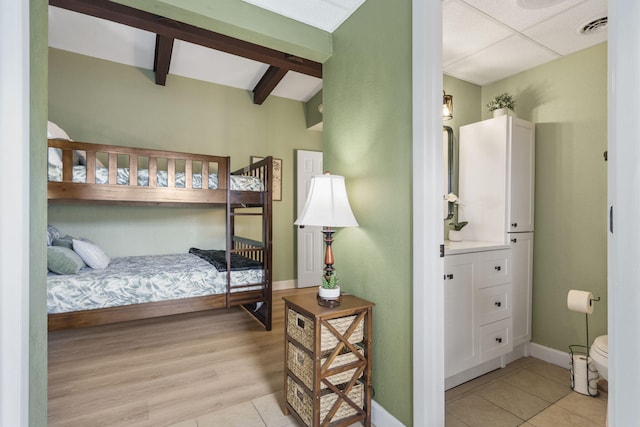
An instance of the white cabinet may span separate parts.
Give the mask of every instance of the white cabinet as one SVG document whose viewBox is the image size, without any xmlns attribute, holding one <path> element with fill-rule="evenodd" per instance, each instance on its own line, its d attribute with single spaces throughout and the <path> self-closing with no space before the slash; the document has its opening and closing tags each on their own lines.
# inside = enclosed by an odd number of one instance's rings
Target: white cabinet
<svg viewBox="0 0 640 427">
<path fill-rule="evenodd" d="M 533 123 L 509 116 L 502 116 L 460 127 L 459 172 L 459 221 L 469 221 L 468 225 L 463 229 L 463 240 L 509 243 L 512 253 L 512 326 L 513 342 L 515 346 L 529 342 L 531 338 L 532 286 L 535 171 L 535 128 Z"/>
<path fill-rule="evenodd" d="M 459 172 L 459 194 L 461 202 L 459 209 L 459 220 L 470 222 L 463 230 L 464 240 L 508 242 L 507 232 L 532 232 L 534 224 L 534 192 L 535 150 L 534 125 L 527 121 L 508 116 L 503 116 L 460 127 Z"/>
<path fill-rule="evenodd" d="M 511 233 L 510 245 L 513 259 L 512 264 L 513 328 L 513 341 L 515 346 L 531 341 L 532 276 L 533 256 L 533 233 Z"/>
<path fill-rule="evenodd" d="M 495 250 L 449 255 L 445 256 L 444 294 L 445 302 L 445 377 L 449 377 L 510 352 L 513 348 L 512 327 L 512 261 L 510 249 Z"/>
</svg>

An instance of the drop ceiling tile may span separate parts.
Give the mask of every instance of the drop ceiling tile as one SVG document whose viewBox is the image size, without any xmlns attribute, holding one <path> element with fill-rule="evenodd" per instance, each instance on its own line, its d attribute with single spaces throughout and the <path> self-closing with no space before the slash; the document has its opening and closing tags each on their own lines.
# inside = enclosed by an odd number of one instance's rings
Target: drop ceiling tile
<svg viewBox="0 0 640 427">
<path fill-rule="evenodd" d="M 519 35 L 514 35 L 449 66 L 443 68 L 445 74 L 482 86 L 499 80 L 561 57 Z"/>
<path fill-rule="evenodd" d="M 565 55 L 590 47 L 603 42 L 607 40 L 607 31 L 605 30 L 589 34 L 580 34 L 578 29 L 586 23 L 598 18 L 607 16 L 607 5 L 606 0 L 590 0 L 574 8 L 566 11 L 524 31 L 525 35 L 538 42 L 547 46 L 560 54 Z"/>
<path fill-rule="evenodd" d="M 516 30 L 520 31 L 535 24 L 543 21 L 561 12 L 584 2 L 585 0 L 538 1 L 539 4 L 551 4 L 550 6 L 541 8 L 527 8 L 522 6 L 523 3 L 535 3 L 531 1 L 521 0 L 504 0 L 498 1 L 476 0 L 464 0 L 465 3 L 491 16 Z"/>
<path fill-rule="evenodd" d="M 155 39 L 155 34 L 105 20 L 51 6 L 49 6 L 49 46 L 63 50 L 111 61 L 148 69 L 153 69 Z"/>
<path fill-rule="evenodd" d="M 446 18 L 443 22 L 443 65 L 445 66 L 473 54 L 486 47 L 510 36 L 513 32 L 459 0 L 451 0 L 443 3 L 443 14 Z"/>
</svg>

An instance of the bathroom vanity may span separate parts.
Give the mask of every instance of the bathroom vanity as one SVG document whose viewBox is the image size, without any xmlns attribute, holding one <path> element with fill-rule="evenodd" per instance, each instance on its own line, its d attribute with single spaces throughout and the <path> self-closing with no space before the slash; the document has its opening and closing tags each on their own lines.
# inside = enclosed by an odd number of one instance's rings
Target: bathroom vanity
<svg viewBox="0 0 640 427">
<path fill-rule="evenodd" d="M 444 271 L 445 355 L 445 377 L 449 388 L 482 374 L 473 369 L 487 362 L 497 360 L 486 372 L 504 366 L 504 361 L 499 358 L 513 350 L 512 287 L 512 253 L 508 244 L 476 242 L 449 242 L 445 248 Z"/>
</svg>

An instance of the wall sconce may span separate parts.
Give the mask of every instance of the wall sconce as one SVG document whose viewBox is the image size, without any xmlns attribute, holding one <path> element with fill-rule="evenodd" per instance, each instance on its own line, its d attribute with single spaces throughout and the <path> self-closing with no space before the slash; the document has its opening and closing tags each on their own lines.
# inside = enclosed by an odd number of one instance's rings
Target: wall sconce
<svg viewBox="0 0 640 427">
<path fill-rule="evenodd" d="M 447 95 L 445 91 L 443 89 L 443 105 L 442 112 L 443 120 L 451 120 L 453 117 L 453 99 L 452 95 Z"/>
</svg>

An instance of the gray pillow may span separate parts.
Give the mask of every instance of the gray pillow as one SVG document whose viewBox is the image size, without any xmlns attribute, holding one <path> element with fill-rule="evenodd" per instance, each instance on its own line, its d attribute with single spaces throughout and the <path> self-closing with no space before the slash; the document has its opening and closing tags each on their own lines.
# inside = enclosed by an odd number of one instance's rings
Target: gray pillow
<svg viewBox="0 0 640 427">
<path fill-rule="evenodd" d="M 54 239 L 59 238 L 61 235 L 57 228 L 51 225 L 47 225 L 47 245 L 50 246 L 52 245 Z"/>
<path fill-rule="evenodd" d="M 65 235 L 67 236 L 57 238 L 53 240 L 53 246 L 58 246 L 65 247 L 71 249 L 73 249 L 73 237 L 68 235 Z"/>
<path fill-rule="evenodd" d="M 77 274 L 80 269 L 86 266 L 82 259 L 72 250 L 68 248 L 60 246 L 49 246 L 47 250 L 47 266 L 49 270 L 55 273 L 64 275 Z"/>
</svg>

